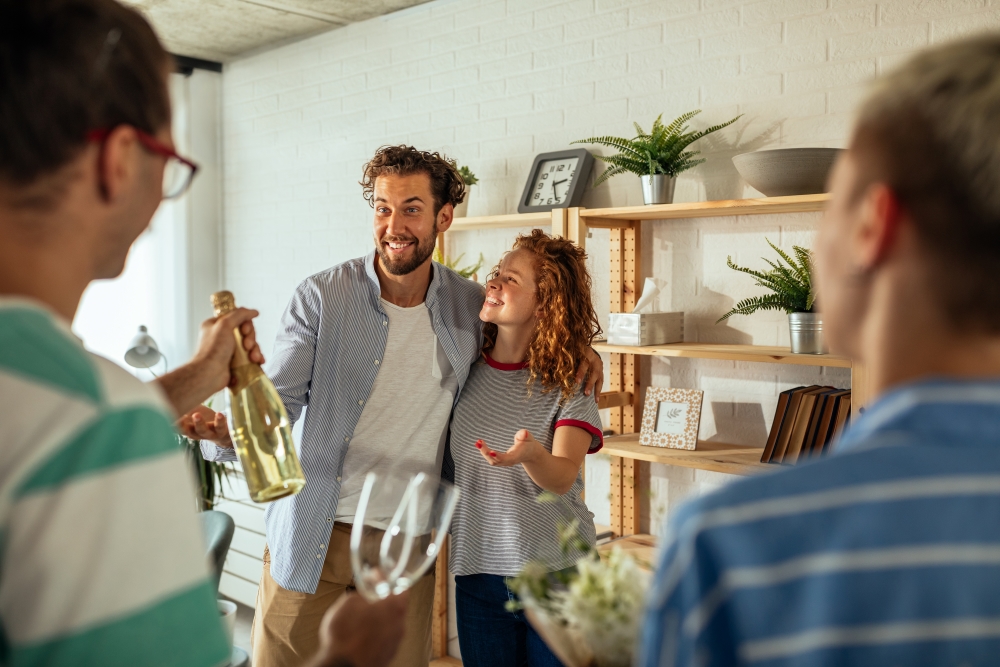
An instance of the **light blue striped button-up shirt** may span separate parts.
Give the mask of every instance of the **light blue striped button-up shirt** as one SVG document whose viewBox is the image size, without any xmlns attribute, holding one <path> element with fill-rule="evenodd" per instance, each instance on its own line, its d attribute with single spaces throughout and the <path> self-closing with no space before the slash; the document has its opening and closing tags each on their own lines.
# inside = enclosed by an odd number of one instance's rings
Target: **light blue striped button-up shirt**
<svg viewBox="0 0 1000 667">
<path fill-rule="evenodd" d="M 350 260 L 304 280 L 297 288 L 283 316 L 268 372 L 284 403 L 290 419 L 295 422 L 307 406 L 298 451 L 307 482 L 300 494 L 270 503 L 265 512 L 267 542 L 271 557 L 271 576 L 282 588 L 307 593 L 315 592 L 321 574 L 341 488 L 341 476 L 349 443 L 373 386 L 387 340 L 389 320 L 380 300 L 381 290 L 374 266 L 375 251 L 365 257 Z M 431 315 L 433 329 L 455 372 L 459 384 L 456 401 L 481 348 L 482 326 L 478 316 L 484 297 L 483 287 L 434 262 L 425 303 Z M 203 453 L 211 460 L 235 460 L 234 451 L 203 442 Z M 447 424 L 425 425 L 414 415 L 413 428 L 447 428 Z"/>
<path fill-rule="evenodd" d="M 684 505 L 671 521 L 642 633 L 640 667 L 739 665 L 785 666 L 870 665 L 1000 665 L 1000 382 L 935 380 L 898 388 L 881 397 L 848 431 L 830 458 L 736 483 Z"/>
</svg>

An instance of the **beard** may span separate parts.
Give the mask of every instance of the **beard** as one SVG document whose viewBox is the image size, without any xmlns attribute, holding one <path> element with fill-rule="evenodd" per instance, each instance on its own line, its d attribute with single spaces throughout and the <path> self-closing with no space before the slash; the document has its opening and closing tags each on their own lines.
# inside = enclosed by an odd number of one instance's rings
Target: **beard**
<svg viewBox="0 0 1000 667">
<path fill-rule="evenodd" d="M 433 254 L 438 228 L 436 221 L 431 232 L 426 238 L 391 236 L 386 235 L 377 241 L 377 249 L 383 268 L 390 274 L 399 276 L 409 274 L 423 264 Z M 412 251 L 409 258 L 392 258 L 385 246 L 390 242 L 413 243 Z"/>
</svg>

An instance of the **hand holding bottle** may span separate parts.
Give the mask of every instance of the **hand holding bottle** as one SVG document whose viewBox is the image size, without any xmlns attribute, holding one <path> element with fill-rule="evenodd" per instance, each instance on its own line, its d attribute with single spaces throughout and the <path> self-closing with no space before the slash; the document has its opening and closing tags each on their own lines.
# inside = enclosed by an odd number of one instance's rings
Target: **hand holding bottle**
<svg viewBox="0 0 1000 667">
<path fill-rule="evenodd" d="M 256 342 L 255 333 L 251 319 L 258 315 L 258 311 L 242 308 L 234 308 L 225 313 L 205 321 L 201 328 L 201 338 L 197 352 L 190 362 L 162 376 L 156 380 L 178 414 L 185 415 L 217 391 L 235 383 L 235 378 L 231 371 L 231 361 L 236 351 L 237 340 L 233 330 L 239 330 L 243 352 L 254 363 L 262 363 L 264 359 Z"/>
<path fill-rule="evenodd" d="M 279 394 L 260 366 L 250 355 L 257 345 L 247 345 L 242 327 L 244 319 L 227 317 L 244 309 L 236 308 L 234 295 L 226 290 L 211 295 L 216 319 L 209 327 L 205 339 L 215 334 L 221 327 L 230 326 L 229 334 L 234 342 L 229 360 L 229 390 L 227 394 L 227 416 L 236 452 L 240 461 L 251 499 L 256 502 L 267 502 L 298 493 L 306 482 L 294 446 L 290 422 Z M 257 358 L 262 359 L 257 349 Z"/>
<path fill-rule="evenodd" d="M 243 346 L 251 362 L 259 365 L 264 363 L 264 357 L 257 344 L 252 319 L 259 315 L 258 311 L 245 308 L 236 308 L 228 312 L 206 320 L 201 325 L 201 335 L 198 349 L 191 363 L 200 363 L 213 372 L 219 379 L 217 390 L 234 385 L 235 379 L 230 372 L 231 363 L 237 343 L 232 330 L 239 328 Z"/>
</svg>

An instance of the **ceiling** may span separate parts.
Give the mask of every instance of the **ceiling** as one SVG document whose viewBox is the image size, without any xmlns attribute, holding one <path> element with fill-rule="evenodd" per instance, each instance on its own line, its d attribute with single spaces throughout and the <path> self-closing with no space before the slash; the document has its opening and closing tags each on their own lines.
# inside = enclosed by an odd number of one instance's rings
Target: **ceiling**
<svg viewBox="0 0 1000 667">
<path fill-rule="evenodd" d="M 224 62 L 265 47 L 274 46 L 423 3 L 428 0 L 121 0 L 127 5 L 140 9 L 151 22 L 170 52 L 179 55 Z"/>
</svg>

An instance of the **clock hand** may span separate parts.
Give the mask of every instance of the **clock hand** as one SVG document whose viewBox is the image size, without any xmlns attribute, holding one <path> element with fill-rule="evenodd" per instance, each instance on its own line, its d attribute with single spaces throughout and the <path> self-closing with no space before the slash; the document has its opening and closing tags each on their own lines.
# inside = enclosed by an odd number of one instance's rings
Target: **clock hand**
<svg viewBox="0 0 1000 667">
<path fill-rule="evenodd" d="M 568 179 L 563 179 L 561 180 L 552 182 L 553 195 L 556 202 L 559 203 L 559 199 L 556 190 L 556 185 L 561 184 L 567 182 Z"/>
</svg>

